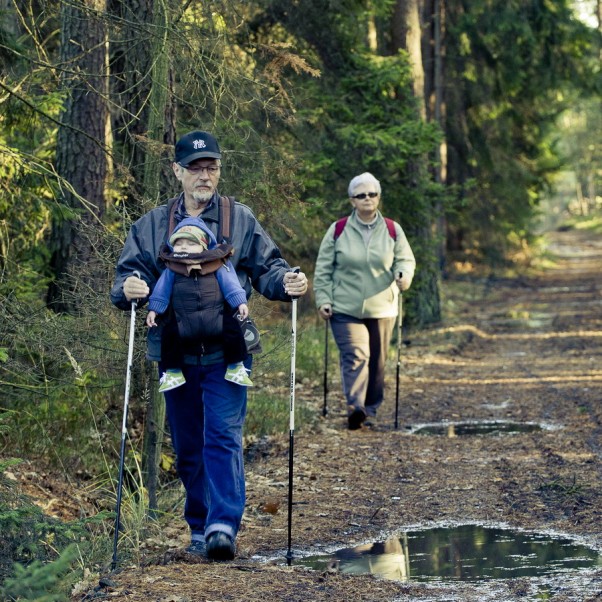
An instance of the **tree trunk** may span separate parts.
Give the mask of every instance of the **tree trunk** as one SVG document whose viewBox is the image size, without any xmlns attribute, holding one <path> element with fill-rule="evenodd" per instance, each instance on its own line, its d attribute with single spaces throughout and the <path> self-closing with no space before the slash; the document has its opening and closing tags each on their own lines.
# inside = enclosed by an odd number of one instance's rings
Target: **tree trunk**
<svg viewBox="0 0 602 602">
<path fill-rule="evenodd" d="M 0 0 L 0 13 L 3 17 L 2 24 L 5 34 L 8 34 L 12 37 L 16 38 L 22 31 L 13 2 L 13 0 Z"/>
<path fill-rule="evenodd" d="M 143 213 L 144 197 L 144 172 L 149 111 L 149 99 L 152 82 L 151 74 L 153 59 L 151 53 L 153 35 L 152 30 L 154 0 L 125 0 L 114 4 L 117 21 L 122 23 L 111 49 L 111 73 L 112 91 L 117 99 L 117 109 L 114 113 L 113 125 L 117 141 L 122 154 L 121 161 L 128 174 L 128 184 L 125 194 L 128 200 L 128 209 L 137 217 Z"/>
<path fill-rule="evenodd" d="M 105 189 L 108 171 L 107 152 L 110 142 L 110 131 L 108 121 L 108 65 L 106 27 L 103 19 L 107 0 L 87 0 L 83 2 L 64 3 L 61 10 L 61 87 L 66 96 L 57 138 L 56 169 L 61 180 L 62 202 L 57 208 L 52 226 L 51 243 L 51 267 L 54 277 L 48 292 L 48 305 L 56 311 L 73 311 L 82 305 L 86 296 L 104 293 L 105 280 L 97 253 L 98 235 L 105 208 Z"/>
<path fill-rule="evenodd" d="M 171 159 L 175 140 L 175 104 L 173 97 L 169 58 L 169 13 L 165 3 L 157 2 L 154 7 L 153 26 L 154 34 L 152 47 L 148 48 L 149 55 L 152 59 L 152 64 L 147 113 L 148 117 L 144 161 L 142 194 L 145 200 L 153 206 L 158 204 L 172 175 L 168 158 Z M 157 509 L 158 469 L 163 441 L 165 418 L 165 406 L 163 396 L 158 390 L 156 365 L 153 363 L 150 370 L 146 370 L 145 381 L 150 392 L 146 418 L 143 457 L 143 469 L 145 480 L 149 493 L 149 509 L 152 516 Z"/>
<path fill-rule="evenodd" d="M 154 29 L 157 33 L 154 40 L 155 44 L 151 51 L 153 59 L 153 65 L 151 73 L 152 83 L 149 100 L 148 133 L 149 144 L 146 152 L 144 168 L 144 193 L 146 197 L 153 205 L 158 203 L 166 181 L 171 177 L 171 169 L 167 175 L 162 168 L 169 165 L 166 154 L 171 158 L 173 145 L 175 141 L 175 113 L 171 83 L 168 36 L 169 24 L 169 14 L 163 3 L 157 2 L 155 7 L 154 24 Z"/>
<path fill-rule="evenodd" d="M 437 263 L 426 258 L 434 253 L 435 241 L 432 233 L 436 230 L 438 207 L 434 207 L 433 216 L 425 216 L 422 223 L 409 233 L 412 238 L 420 241 L 421 254 L 424 258 L 424 263 L 419 263 L 408 304 L 408 322 L 415 324 L 425 324 L 441 321 L 440 300 L 438 283 L 439 275 Z M 408 52 L 412 66 L 413 91 L 420 119 L 426 120 L 425 73 L 423 63 L 419 0 L 396 0 L 391 28 L 392 51 L 396 52 L 400 49 L 404 49 Z M 427 171 L 428 157 L 424 157 L 407 166 L 407 174 L 408 186 L 414 188 L 417 194 L 421 194 L 420 188 L 428 179 Z"/>
<path fill-rule="evenodd" d="M 426 0 L 423 12 L 423 19 L 426 24 L 422 46 L 425 51 L 425 64 L 430 66 L 426 71 L 425 98 L 428 121 L 434 121 L 438 124 L 443 136 L 439 146 L 435 150 L 434 180 L 441 185 L 447 185 L 448 153 L 446 127 L 446 106 L 444 80 L 445 32 L 445 0 Z M 443 210 L 440 206 L 438 211 L 437 236 L 440 242 L 438 246 L 438 254 L 440 270 L 444 273 L 445 267 L 448 232 L 447 221 Z"/>
<path fill-rule="evenodd" d="M 440 273 L 437 265 L 435 261 L 429 261 L 425 258 L 422 262 L 419 256 L 417 257 L 418 265 L 415 278 L 411 288 L 420 291 L 418 295 L 411 296 L 408 305 L 408 322 L 417 325 L 433 324 L 441 321 L 441 307 L 440 302 L 439 279 Z M 412 233 L 414 237 L 422 237 L 424 240 L 433 241 L 433 236 L 431 229 L 426 226 L 420 231 Z"/>
<path fill-rule="evenodd" d="M 401 49 L 405 49 L 409 54 L 412 67 L 413 93 L 419 103 L 419 113 L 421 118 L 426 119 L 425 98 L 425 77 L 423 63 L 421 42 L 422 42 L 419 4 L 419 0 L 396 0 L 391 28 L 392 51 L 396 52 Z"/>
<path fill-rule="evenodd" d="M 158 389 L 158 379 L 157 364 L 153 362 L 145 362 L 144 377 L 148 393 L 148 400 L 144 425 L 144 440 L 142 460 L 143 479 L 148 492 L 150 516 L 154 518 L 158 509 L 158 496 L 159 468 L 161 457 L 162 446 L 164 439 L 165 417 L 165 407 L 163 395 Z"/>
<path fill-rule="evenodd" d="M 445 185 L 447 180 L 447 144 L 445 134 L 445 106 L 443 80 L 443 71 L 444 63 L 443 59 L 444 51 L 443 41 L 444 37 L 444 23 L 445 7 L 444 0 L 434 0 L 433 7 L 434 59 L 434 119 L 444 134 L 435 154 L 435 181 L 440 184 Z M 436 235 L 439 240 L 438 251 L 439 267 L 441 272 L 445 274 L 446 264 L 446 243 L 447 221 L 443 208 L 439 205 L 437 209 L 438 215 L 437 230 Z"/>
<path fill-rule="evenodd" d="M 123 23 L 119 41 L 112 53 L 112 79 L 114 92 L 118 95 L 121 109 L 115 116 L 114 125 L 123 155 L 123 162 L 129 173 L 129 184 L 125 193 L 128 199 L 128 208 L 135 219 L 157 203 L 159 197 L 165 193 L 171 180 L 171 168 L 167 157 L 171 158 L 175 141 L 175 110 L 173 100 L 173 79 L 170 72 L 169 55 L 169 3 L 152 0 L 127 0 L 116 4 L 117 16 Z"/>
</svg>

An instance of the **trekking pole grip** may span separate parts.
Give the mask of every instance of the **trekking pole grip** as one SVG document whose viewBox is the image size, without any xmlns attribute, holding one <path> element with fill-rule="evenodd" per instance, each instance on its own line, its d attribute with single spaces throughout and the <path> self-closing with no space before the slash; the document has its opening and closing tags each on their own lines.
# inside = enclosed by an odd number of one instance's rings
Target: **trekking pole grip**
<svg viewBox="0 0 602 602">
<path fill-rule="evenodd" d="M 142 280 L 141 274 L 138 270 L 134 270 L 132 273 L 134 276 L 141 280 Z M 138 299 L 132 299 L 132 306 L 134 310 L 137 307 Z"/>
</svg>

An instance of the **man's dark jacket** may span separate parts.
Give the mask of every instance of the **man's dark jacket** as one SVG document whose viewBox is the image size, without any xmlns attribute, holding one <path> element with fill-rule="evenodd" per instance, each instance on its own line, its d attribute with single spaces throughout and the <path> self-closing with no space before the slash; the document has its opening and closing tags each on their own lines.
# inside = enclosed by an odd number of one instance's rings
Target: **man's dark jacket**
<svg viewBox="0 0 602 602">
<path fill-rule="evenodd" d="M 282 257 L 279 249 L 259 223 L 248 206 L 236 202 L 230 220 L 230 234 L 228 241 L 234 247 L 234 255 L 230 258 L 248 298 L 253 288 L 270 300 L 290 301 L 291 297 L 285 293 L 283 282 L 284 274 L 291 268 Z M 111 301 L 117 307 L 124 310 L 129 310 L 131 306 L 123 292 L 123 282 L 137 270 L 152 291 L 165 266 L 159 258 L 160 249 L 167 240 L 168 236 L 169 210 L 174 202 L 178 203 L 183 202 L 183 192 L 177 197 L 172 199 L 166 204 L 151 210 L 132 225 L 117 265 L 115 279 L 111 292 Z M 200 216 L 217 237 L 219 233 L 219 196 L 217 192 L 208 207 Z M 147 358 L 158 362 L 161 358 L 161 327 L 149 329 L 147 341 Z M 142 299 L 139 305 L 143 305 L 149 299 Z"/>
</svg>

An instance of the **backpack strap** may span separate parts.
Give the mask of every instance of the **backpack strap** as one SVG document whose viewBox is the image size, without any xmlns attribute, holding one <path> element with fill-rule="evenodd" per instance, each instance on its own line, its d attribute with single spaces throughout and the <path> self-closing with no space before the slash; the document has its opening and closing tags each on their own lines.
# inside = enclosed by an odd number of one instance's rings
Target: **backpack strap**
<svg viewBox="0 0 602 602">
<path fill-rule="evenodd" d="M 235 201 L 234 197 L 220 197 L 219 204 L 218 231 L 217 242 L 230 242 L 231 235 Z M 177 209 L 179 196 L 168 201 L 168 231 L 166 240 L 168 240 L 176 226 L 175 216 Z"/>
<path fill-rule="evenodd" d="M 168 200 L 168 228 L 166 242 L 170 237 L 176 226 L 175 216 L 178 204 L 178 200 L 179 196 Z"/>
<path fill-rule="evenodd" d="M 335 241 L 339 238 L 346 225 L 348 218 L 348 216 L 346 216 L 340 219 L 335 223 L 334 238 Z"/>
<path fill-rule="evenodd" d="M 397 233 L 395 227 L 395 223 L 392 219 L 388 218 L 385 217 L 384 219 L 388 229 L 389 233 L 389 234 L 394 241 L 397 239 Z"/>
<path fill-rule="evenodd" d="M 345 227 L 349 216 L 345 216 L 337 221 L 335 224 L 334 237 L 335 242 L 339 238 Z M 392 219 L 384 217 L 384 219 L 390 236 L 393 240 L 397 240 L 397 233 L 395 227 L 395 223 Z"/>
<path fill-rule="evenodd" d="M 218 240 L 224 242 L 230 242 L 234 212 L 235 198 L 227 196 L 229 197 L 220 197 L 219 208 Z"/>
</svg>

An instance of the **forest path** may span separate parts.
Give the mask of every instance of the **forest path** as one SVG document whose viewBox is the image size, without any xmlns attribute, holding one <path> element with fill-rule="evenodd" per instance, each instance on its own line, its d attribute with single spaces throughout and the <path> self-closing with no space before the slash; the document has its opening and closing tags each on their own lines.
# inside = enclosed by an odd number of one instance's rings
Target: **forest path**
<svg viewBox="0 0 602 602">
<path fill-rule="evenodd" d="M 470 524 L 518 528 L 568 536 L 602 550 L 602 287 L 602 237 L 572 230 L 549 235 L 549 249 L 556 257 L 554 266 L 520 278 L 456 281 L 453 302 L 453 324 L 412 335 L 412 345 L 403 348 L 399 429 L 394 430 L 395 360 L 389 366 L 388 396 L 376 429 L 346 430 L 342 395 L 331 385 L 330 412 L 312 431 L 296 433 L 293 526 L 293 551 L 296 558 L 307 552 L 319 553 L 387 539 L 392 533 L 432 526 Z M 353 576 L 334 570 L 323 573 L 285 564 L 287 533 L 287 446 L 284 442 L 247 466 L 248 504 L 239 538 L 237 559 L 229 564 L 199 561 L 176 549 L 146 560 L 144 568 L 124 570 L 112 576 L 115 586 L 95 593 L 91 599 L 178 602 L 192 601 L 341 600 L 391 601 L 396 600 L 463 601 L 552 599 L 578 601 L 602 599 L 602 569 L 542 578 L 523 578 L 475 583 L 463 581 L 437 583 L 399 582 L 367 575 Z M 511 422 L 541 426 L 541 430 L 496 436 L 450 436 L 414 434 L 415 426 L 442 422 Z M 316 375 L 315 389 L 300 388 L 299 403 L 311 403 L 320 412 L 323 394 Z"/>
</svg>

